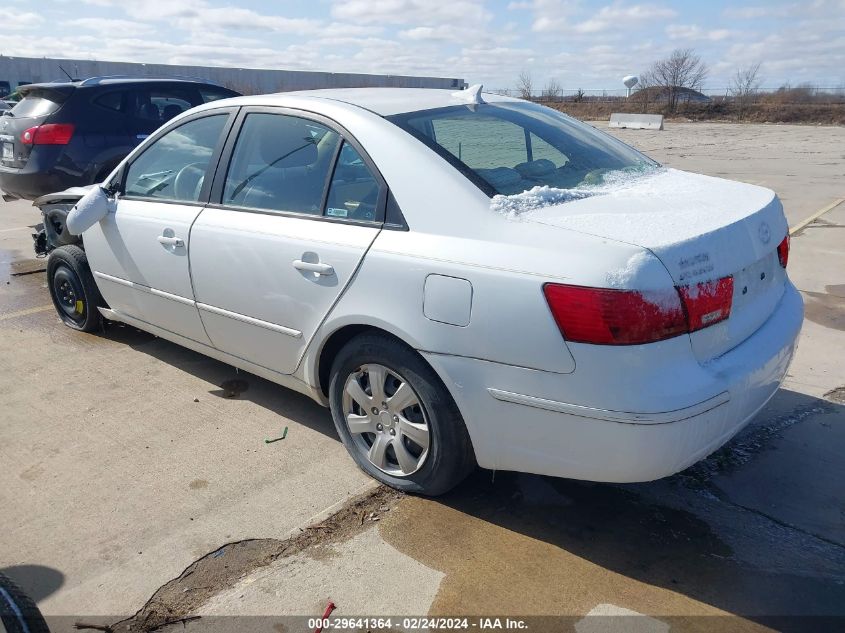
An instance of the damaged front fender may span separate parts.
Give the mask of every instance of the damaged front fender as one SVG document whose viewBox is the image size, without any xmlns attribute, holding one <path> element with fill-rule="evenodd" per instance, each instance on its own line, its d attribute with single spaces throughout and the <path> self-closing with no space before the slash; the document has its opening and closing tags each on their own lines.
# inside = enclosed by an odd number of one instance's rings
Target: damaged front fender
<svg viewBox="0 0 845 633">
<path fill-rule="evenodd" d="M 43 257 L 59 246 L 81 243 L 81 238 L 70 234 L 66 229 L 66 222 L 67 216 L 79 200 L 97 185 L 91 185 L 82 187 L 74 187 L 58 192 L 47 194 L 34 200 L 32 204 L 42 212 L 43 224 L 33 235 L 35 254 Z"/>
</svg>

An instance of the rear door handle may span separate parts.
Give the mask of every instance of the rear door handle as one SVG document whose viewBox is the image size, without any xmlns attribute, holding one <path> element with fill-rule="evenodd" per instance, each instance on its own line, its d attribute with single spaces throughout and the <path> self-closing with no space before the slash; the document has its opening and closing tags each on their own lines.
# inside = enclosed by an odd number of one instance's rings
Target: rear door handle
<svg viewBox="0 0 845 633">
<path fill-rule="evenodd" d="M 157 239 L 159 243 L 168 246 L 172 246 L 178 248 L 184 247 L 184 241 L 180 238 L 168 236 L 160 235 Z"/>
<path fill-rule="evenodd" d="M 293 265 L 296 269 L 315 273 L 321 275 L 331 275 L 335 272 L 331 265 L 323 263 L 313 263 L 300 260 L 294 260 Z"/>
</svg>

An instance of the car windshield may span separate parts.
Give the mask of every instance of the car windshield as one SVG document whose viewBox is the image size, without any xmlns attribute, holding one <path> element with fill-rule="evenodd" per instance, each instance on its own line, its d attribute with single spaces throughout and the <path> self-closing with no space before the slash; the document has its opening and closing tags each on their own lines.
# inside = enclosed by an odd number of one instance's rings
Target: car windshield
<svg viewBox="0 0 845 633">
<path fill-rule="evenodd" d="M 390 121 L 416 137 L 442 156 L 490 196 L 518 194 L 538 186 L 569 189 L 602 184 L 606 175 L 620 170 L 637 172 L 655 167 L 655 162 L 619 141 L 555 110 L 527 102 L 504 102 L 500 103 L 447 107 L 401 114 L 388 117 Z"/>
</svg>

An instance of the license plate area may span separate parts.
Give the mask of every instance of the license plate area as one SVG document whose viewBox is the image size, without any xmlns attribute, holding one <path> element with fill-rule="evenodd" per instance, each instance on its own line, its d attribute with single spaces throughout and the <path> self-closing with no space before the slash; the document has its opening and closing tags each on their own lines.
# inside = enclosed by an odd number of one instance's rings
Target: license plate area
<svg viewBox="0 0 845 633">
<path fill-rule="evenodd" d="M 690 337 L 694 354 L 700 362 L 707 362 L 729 351 L 742 343 L 762 326 L 776 308 L 783 293 L 785 282 L 785 272 L 779 263 L 776 252 L 773 248 L 769 254 L 745 268 L 733 274 L 734 291 L 730 315 L 728 319 L 693 333 Z"/>
<path fill-rule="evenodd" d="M 783 271 L 779 264 L 775 251 L 734 275 L 734 285 L 733 310 L 741 309 L 745 306 L 752 304 L 762 296 L 770 292 L 773 287 L 777 287 L 783 284 Z"/>
<path fill-rule="evenodd" d="M 13 162 L 14 158 L 14 147 L 13 143 L 7 142 L 3 142 L 1 151 L 0 156 L 3 162 Z"/>
</svg>

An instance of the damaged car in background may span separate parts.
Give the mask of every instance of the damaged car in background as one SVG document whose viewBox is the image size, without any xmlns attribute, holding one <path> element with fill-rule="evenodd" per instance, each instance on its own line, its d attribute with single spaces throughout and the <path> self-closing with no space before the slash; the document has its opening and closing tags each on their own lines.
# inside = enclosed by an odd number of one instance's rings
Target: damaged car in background
<svg viewBox="0 0 845 633">
<path fill-rule="evenodd" d="M 663 168 L 636 150 L 557 111 L 473 88 L 463 91 L 376 88 L 326 90 L 226 99 L 195 108 L 169 121 L 124 160 L 101 185 L 36 200 L 48 220 L 38 249 L 49 253 L 48 286 L 59 316 L 70 328 L 95 333 L 105 321 L 124 322 L 307 395 L 330 408 L 337 432 L 356 463 L 375 479 L 402 490 L 433 495 L 450 490 L 475 466 L 606 482 L 644 482 L 676 473 L 720 447 L 748 423 L 780 387 L 794 352 L 803 317 L 803 302 L 787 275 L 789 232 L 779 199 L 766 188 Z"/>
<path fill-rule="evenodd" d="M 132 149 L 164 123 L 192 107 L 218 99 L 238 96 L 238 93 L 218 85 L 198 80 L 119 77 L 94 77 L 86 79 L 24 85 L 19 88 L 21 99 L 0 118 L 0 187 L 6 200 L 21 198 L 29 200 L 74 186 L 84 186 L 101 182 Z"/>
</svg>

